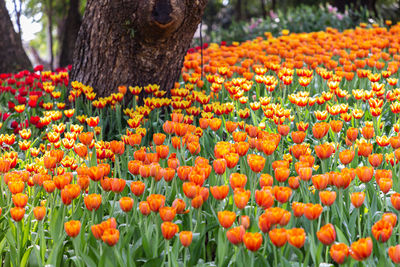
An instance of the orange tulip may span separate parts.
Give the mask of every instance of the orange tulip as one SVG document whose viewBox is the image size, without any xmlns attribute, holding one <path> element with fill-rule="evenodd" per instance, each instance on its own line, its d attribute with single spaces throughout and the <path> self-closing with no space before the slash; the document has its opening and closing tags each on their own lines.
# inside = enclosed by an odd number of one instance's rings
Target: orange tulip
<svg viewBox="0 0 400 267">
<path fill-rule="evenodd" d="M 225 127 L 228 132 L 230 133 L 234 132 L 237 128 L 238 124 L 234 122 L 230 121 L 226 121 L 225 126 L 227 127 Z"/>
<path fill-rule="evenodd" d="M 400 136 L 392 136 L 390 139 L 390 144 L 392 147 L 392 148 L 396 150 L 396 149 L 400 148 Z"/>
<path fill-rule="evenodd" d="M 259 177 L 259 182 L 261 187 L 268 186 L 272 186 L 273 184 L 273 177 L 271 175 L 267 174 L 261 174 L 260 179 Z"/>
<path fill-rule="evenodd" d="M 298 169 L 298 173 L 301 180 L 305 181 L 309 181 L 312 176 L 312 168 L 310 167 L 301 167 Z"/>
<path fill-rule="evenodd" d="M 290 130 L 290 126 L 288 125 L 278 125 L 278 133 L 283 136 L 287 136 Z"/>
<path fill-rule="evenodd" d="M 99 181 L 103 178 L 104 174 L 103 168 L 97 166 L 93 166 L 89 168 L 88 173 L 89 176 L 91 180 L 95 181 Z"/>
<path fill-rule="evenodd" d="M 219 211 L 218 214 L 218 219 L 222 227 L 226 228 L 224 229 L 230 228 L 236 219 L 236 215 L 234 212 L 230 211 Z"/>
<path fill-rule="evenodd" d="M 300 157 L 300 161 L 302 162 L 306 162 L 308 163 L 308 167 L 313 167 L 314 165 L 315 160 L 314 156 L 310 155 L 301 155 Z"/>
<path fill-rule="evenodd" d="M 294 131 L 296 132 L 292 132 L 291 135 L 293 142 L 297 144 L 301 144 L 304 140 L 306 136 L 306 132 L 302 131 Z"/>
<path fill-rule="evenodd" d="M 241 157 L 247 154 L 248 151 L 250 147 L 249 143 L 245 142 L 240 142 L 236 144 L 236 150 L 237 154 Z"/>
<path fill-rule="evenodd" d="M 362 134 L 364 138 L 368 140 L 374 137 L 374 130 L 373 126 L 364 126 L 361 131 Z"/>
<path fill-rule="evenodd" d="M 304 210 L 305 204 L 303 203 L 297 202 L 293 202 L 292 205 L 293 215 L 296 217 L 300 217 L 304 214 Z"/>
<path fill-rule="evenodd" d="M 44 156 L 44 166 L 48 169 L 54 169 L 57 163 L 57 158 L 53 157 L 49 156 L 51 157 L 46 156 L 45 158 Z"/>
<path fill-rule="evenodd" d="M 340 132 L 343 126 L 343 121 L 336 120 L 332 120 L 330 123 L 331 128 L 333 132 L 337 133 Z"/>
<path fill-rule="evenodd" d="M 312 129 L 313 134 L 316 139 L 322 139 L 328 132 L 330 128 L 330 125 L 328 123 L 324 122 L 319 122 L 321 123 L 315 123 Z"/>
<path fill-rule="evenodd" d="M 359 144 L 358 149 L 358 155 L 360 156 L 367 157 L 371 154 L 373 149 L 373 145 L 370 143 L 363 142 Z"/>
<path fill-rule="evenodd" d="M 362 238 L 352 243 L 351 246 L 350 254 L 352 258 L 358 261 L 361 261 L 367 258 L 371 255 L 373 246 L 372 240 L 369 236 L 368 238 Z"/>
<path fill-rule="evenodd" d="M 163 222 L 161 225 L 161 229 L 163 237 L 167 240 L 168 240 L 172 239 L 179 230 L 179 226 L 174 223 L 170 222 Z"/>
<path fill-rule="evenodd" d="M 216 200 L 221 200 L 225 199 L 229 192 L 229 186 L 225 185 L 221 185 L 223 186 L 214 186 L 210 187 L 210 189 L 211 193 Z"/>
<path fill-rule="evenodd" d="M 347 188 L 350 184 L 352 180 L 351 177 L 352 176 L 348 173 L 346 173 L 342 172 L 341 174 L 335 173 L 332 178 L 332 183 L 338 188 Z"/>
<path fill-rule="evenodd" d="M 17 222 L 21 221 L 23 218 L 25 214 L 25 209 L 20 207 L 14 207 L 10 209 L 10 214 L 13 220 Z"/>
<path fill-rule="evenodd" d="M 159 210 L 159 212 L 160 216 L 163 221 L 168 221 L 172 222 L 175 217 L 176 213 L 176 209 L 173 207 L 161 207 Z"/>
<path fill-rule="evenodd" d="M 265 210 L 265 213 L 262 215 L 260 217 L 264 215 L 265 214 L 266 217 L 263 219 L 266 219 L 268 221 L 269 225 L 280 224 L 280 223 L 282 219 L 285 214 L 283 209 L 279 207 L 272 207 Z"/>
<path fill-rule="evenodd" d="M 387 194 L 392 187 L 393 181 L 391 178 L 390 178 L 380 178 L 378 183 L 380 188 L 382 192 L 386 194 L 386 192 Z"/>
<path fill-rule="evenodd" d="M 126 180 L 122 179 L 115 178 L 111 178 L 110 180 L 111 186 L 111 190 L 115 193 L 121 193 L 124 189 L 126 184 Z"/>
<path fill-rule="evenodd" d="M 214 160 L 213 165 L 214 170 L 216 174 L 220 175 L 224 174 L 227 166 L 227 162 L 226 160 L 222 158 L 223 159 L 218 159 Z"/>
<path fill-rule="evenodd" d="M 15 194 L 22 193 L 24 189 L 24 185 L 25 185 L 23 181 L 17 180 L 16 181 L 12 181 L 8 182 L 8 187 L 10 191 L 13 195 Z"/>
<path fill-rule="evenodd" d="M 0 173 L 6 173 L 10 170 L 11 162 L 8 160 L 0 159 Z"/>
<path fill-rule="evenodd" d="M 289 162 L 285 160 L 279 160 L 272 162 L 272 166 L 273 170 L 277 169 L 278 168 L 289 168 L 290 166 Z"/>
<path fill-rule="evenodd" d="M 353 128 L 351 127 L 347 130 L 346 135 L 347 133 L 347 138 L 352 142 L 353 142 L 357 139 L 358 135 L 358 130 L 357 128 Z"/>
<path fill-rule="evenodd" d="M 250 198 L 251 194 L 249 190 L 244 190 L 236 189 L 234 193 L 234 202 L 235 204 L 238 209 L 244 209 L 246 206 Z"/>
<path fill-rule="evenodd" d="M 270 208 L 274 203 L 274 197 L 270 191 L 262 190 L 256 190 L 255 193 L 255 200 L 257 205 L 265 209 Z"/>
<path fill-rule="evenodd" d="M 286 203 L 289 199 L 291 196 L 292 192 L 291 188 L 287 187 L 281 187 L 278 186 L 274 187 L 274 195 L 276 200 L 281 203 Z"/>
<path fill-rule="evenodd" d="M 377 167 L 382 163 L 383 159 L 383 155 L 381 154 L 372 154 L 368 156 L 369 163 L 374 167 Z"/>
<path fill-rule="evenodd" d="M 226 159 L 227 167 L 230 169 L 234 168 L 237 164 L 239 160 L 239 155 L 236 153 L 229 153 L 225 155 L 224 156 L 225 161 Z"/>
<path fill-rule="evenodd" d="M 303 247 L 306 238 L 306 234 L 303 228 L 293 228 L 289 230 L 287 230 L 288 238 L 288 243 L 297 248 L 299 248 Z"/>
<path fill-rule="evenodd" d="M 399 264 L 400 262 L 400 244 L 398 245 L 389 247 L 388 252 L 389 256 L 391 259 L 395 264 Z"/>
<path fill-rule="evenodd" d="M 347 257 L 349 256 L 350 252 L 349 248 L 346 244 L 342 243 L 336 243 L 338 244 L 333 244 L 330 249 L 330 255 L 333 260 L 338 264 L 343 264 Z"/>
<path fill-rule="evenodd" d="M 160 159 L 166 159 L 168 157 L 169 153 L 169 147 L 165 145 L 158 145 L 157 147 L 156 145 L 156 150 L 157 154 Z"/>
<path fill-rule="evenodd" d="M 244 227 L 246 229 L 248 229 L 250 226 L 250 217 L 246 215 L 242 215 L 239 219 L 239 221 L 240 225 Z"/>
<path fill-rule="evenodd" d="M 285 182 L 288 178 L 290 174 L 290 169 L 288 168 L 282 168 L 279 167 L 274 170 L 275 175 L 275 179 L 279 182 Z"/>
<path fill-rule="evenodd" d="M 373 225 L 371 230 L 372 234 L 376 240 L 382 242 L 386 242 L 391 236 L 393 229 L 393 228 L 392 224 L 384 220 L 380 220 Z"/>
<path fill-rule="evenodd" d="M 283 228 L 275 228 L 268 232 L 271 242 L 277 247 L 281 247 L 285 245 L 287 241 L 287 234 L 285 229 Z"/>
<path fill-rule="evenodd" d="M 89 146 L 92 142 L 94 135 L 94 133 L 92 132 L 83 132 L 81 133 L 80 133 L 78 137 L 79 137 L 80 142 L 86 146 Z"/>
<path fill-rule="evenodd" d="M 296 189 L 300 186 L 299 177 L 290 177 L 288 180 L 288 181 L 290 188 L 295 190 Z"/>
<path fill-rule="evenodd" d="M 317 237 L 321 243 L 322 243 L 327 246 L 331 245 L 335 240 L 336 238 L 336 234 L 335 227 L 331 224 L 327 224 L 323 226 L 322 226 L 318 232 L 317 233 Z"/>
<path fill-rule="evenodd" d="M 97 210 L 100 206 L 102 201 L 102 198 L 100 194 L 90 194 L 84 198 L 84 202 L 86 206 L 89 211 Z"/>
<path fill-rule="evenodd" d="M 330 206 L 333 204 L 336 199 L 336 192 L 334 191 L 320 191 L 319 194 L 320 199 L 323 205 Z"/>
<path fill-rule="evenodd" d="M 161 133 L 156 133 L 154 134 L 153 135 L 153 141 L 155 145 L 159 146 L 163 144 L 166 137 L 166 135 Z"/>
<path fill-rule="evenodd" d="M 347 165 L 353 161 L 355 154 L 354 150 L 345 150 L 339 153 L 339 158 L 341 162 L 343 165 Z"/>
<path fill-rule="evenodd" d="M 400 210 L 400 193 L 395 193 L 391 195 L 391 201 L 392 205 L 396 210 Z"/>
<path fill-rule="evenodd" d="M 370 181 L 372 179 L 374 171 L 373 167 L 364 166 L 356 168 L 356 173 L 358 177 L 362 182 L 366 183 Z"/>
<path fill-rule="evenodd" d="M 315 146 L 315 152 L 318 157 L 319 158 L 323 160 L 328 158 L 334 153 L 335 149 L 331 144 L 325 143 L 324 144 Z"/>
<path fill-rule="evenodd" d="M 164 206 L 165 200 L 165 196 L 163 195 L 157 194 L 153 194 L 149 196 L 148 196 L 146 200 L 149 205 L 150 209 L 154 212 L 158 212 L 160 208 Z"/>
<path fill-rule="evenodd" d="M 120 234 L 118 230 L 113 228 L 107 228 L 109 229 L 105 229 L 101 237 L 103 241 L 104 242 L 108 245 L 110 246 L 114 246 L 119 240 Z"/>
<path fill-rule="evenodd" d="M 131 211 L 133 207 L 134 201 L 132 198 L 128 197 L 122 197 L 119 201 L 120 207 L 122 211 L 127 212 Z"/>
<path fill-rule="evenodd" d="M 81 226 L 81 222 L 76 220 L 70 220 L 72 221 L 65 222 L 64 225 L 65 232 L 66 232 L 68 236 L 72 237 L 76 237 L 80 232 Z"/>
<path fill-rule="evenodd" d="M 42 206 L 38 206 L 33 209 L 33 211 L 34 215 L 36 219 L 36 220 L 41 221 L 44 217 L 46 214 L 46 208 Z"/>
<path fill-rule="evenodd" d="M 392 225 L 393 229 L 396 225 L 397 221 L 397 217 L 394 213 L 388 212 L 389 213 L 384 213 L 382 216 L 382 220 L 389 222 Z"/>
<path fill-rule="evenodd" d="M 329 177 L 325 174 L 320 174 L 322 175 L 316 175 L 312 176 L 312 182 L 314 186 L 317 190 L 324 190 L 327 186 L 329 181 Z"/>
<path fill-rule="evenodd" d="M 110 148 L 112 152 L 116 155 L 121 155 L 123 154 L 125 150 L 125 146 L 124 142 L 120 141 L 119 141 L 114 140 L 110 142 Z"/>
<path fill-rule="evenodd" d="M 271 221 L 268 214 L 265 213 L 259 216 L 259 218 L 258 225 L 260 230 L 264 233 L 269 232 L 272 225 Z"/>
<path fill-rule="evenodd" d="M 193 233 L 190 231 L 182 231 L 181 233 L 180 231 L 179 238 L 181 243 L 184 247 L 188 247 L 192 243 Z"/>
<path fill-rule="evenodd" d="M 242 243 L 244 234 L 245 234 L 245 230 L 243 226 L 240 226 L 232 228 L 227 231 L 226 235 L 228 239 L 233 245 L 237 245 Z"/>
<path fill-rule="evenodd" d="M 151 211 L 149 203 L 146 201 L 141 201 L 139 204 L 139 209 L 142 215 L 147 216 L 149 215 Z"/>
<path fill-rule="evenodd" d="M 230 186 L 231 186 L 233 190 L 237 188 L 244 188 L 247 182 L 247 178 L 246 175 L 238 173 L 232 173 L 230 176 Z"/>
<path fill-rule="evenodd" d="M 295 163 L 295 170 L 298 174 L 300 170 L 302 168 L 307 168 L 311 167 L 308 162 L 304 161 L 299 161 Z"/>
<path fill-rule="evenodd" d="M 247 249 L 254 252 L 255 251 L 257 251 L 261 246 L 263 239 L 261 234 L 259 233 L 245 233 L 243 236 L 243 241 Z"/>
<path fill-rule="evenodd" d="M 198 195 L 199 191 L 199 186 L 192 182 L 185 182 L 184 184 L 183 182 L 182 188 L 185 195 L 187 197 L 191 199 L 192 199 Z"/>
<path fill-rule="evenodd" d="M 247 133 L 246 132 L 236 131 L 238 132 L 234 132 L 232 133 L 232 137 L 234 141 L 234 142 L 238 143 L 239 142 L 243 142 L 245 141 L 247 137 Z"/>
<path fill-rule="evenodd" d="M 26 205 L 28 201 L 28 197 L 27 195 L 22 193 L 19 193 L 12 196 L 12 200 L 15 206 L 20 208 L 24 208 Z"/>
<path fill-rule="evenodd" d="M 177 214 L 184 214 L 189 212 L 189 210 L 185 210 L 186 206 L 186 203 L 181 199 L 175 199 L 172 204 L 172 207 L 175 208 Z"/>
<path fill-rule="evenodd" d="M 258 173 L 262 171 L 264 167 L 266 159 L 262 156 L 253 154 L 249 154 L 247 157 L 247 161 L 250 167 L 253 172 Z"/>
<path fill-rule="evenodd" d="M 365 197 L 365 193 L 363 192 L 355 192 L 351 194 L 351 201 L 354 207 L 359 208 L 363 204 Z"/>
<path fill-rule="evenodd" d="M 314 220 L 318 218 L 322 212 L 323 208 L 320 204 L 307 203 L 306 205 L 305 203 L 304 213 L 305 217 L 310 220 Z"/>
<path fill-rule="evenodd" d="M 133 181 L 132 183 L 131 181 L 130 187 L 131 191 L 134 195 L 138 197 L 142 195 L 145 189 L 145 184 L 141 181 Z"/>
</svg>

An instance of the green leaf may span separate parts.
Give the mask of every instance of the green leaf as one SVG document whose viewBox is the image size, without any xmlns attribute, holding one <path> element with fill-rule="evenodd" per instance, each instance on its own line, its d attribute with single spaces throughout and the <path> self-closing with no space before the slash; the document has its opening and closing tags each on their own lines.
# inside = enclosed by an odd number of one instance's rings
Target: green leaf
<svg viewBox="0 0 400 267">
<path fill-rule="evenodd" d="M 30 246 L 25 252 L 21 260 L 20 266 L 23 267 L 23 266 L 27 266 L 27 262 L 29 258 L 31 251 L 33 247 L 34 246 Z"/>
<path fill-rule="evenodd" d="M 14 266 L 18 266 L 17 259 L 18 261 L 18 256 L 16 246 L 16 241 L 12 233 L 12 231 L 10 228 L 9 231 L 7 231 L 6 237 L 8 245 L 9 245 L 10 251 L 11 261 Z M 13 225 L 12 222 L 11 224 Z"/>
<path fill-rule="evenodd" d="M 349 245 L 349 243 L 347 239 L 343 233 L 340 229 L 339 227 L 335 226 L 337 237 L 338 241 L 342 243 L 346 243 L 344 244 Z"/>
</svg>

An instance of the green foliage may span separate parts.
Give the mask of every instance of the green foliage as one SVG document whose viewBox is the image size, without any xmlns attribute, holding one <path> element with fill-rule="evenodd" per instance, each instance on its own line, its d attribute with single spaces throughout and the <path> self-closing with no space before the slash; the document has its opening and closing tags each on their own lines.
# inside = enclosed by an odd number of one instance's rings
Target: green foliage
<svg viewBox="0 0 400 267">
<path fill-rule="evenodd" d="M 288 9 L 284 12 L 280 10 L 275 14 L 273 13 L 265 19 L 258 18 L 253 19 L 249 22 L 233 22 L 229 28 L 225 29 L 221 28 L 211 32 L 208 42 L 218 42 L 225 41 L 229 42 L 236 41 L 243 41 L 256 38 L 266 32 L 270 32 L 275 36 L 280 34 L 283 29 L 287 29 L 291 32 L 307 32 L 320 31 L 324 30 L 328 27 L 332 27 L 341 31 L 355 26 L 362 22 L 375 22 L 375 20 L 371 19 L 368 10 L 362 8 L 360 12 L 349 9 L 343 14 L 338 12 L 336 9 L 328 5 L 324 6 L 310 6 L 302 5 L 297 7 Z"/>
</svg>

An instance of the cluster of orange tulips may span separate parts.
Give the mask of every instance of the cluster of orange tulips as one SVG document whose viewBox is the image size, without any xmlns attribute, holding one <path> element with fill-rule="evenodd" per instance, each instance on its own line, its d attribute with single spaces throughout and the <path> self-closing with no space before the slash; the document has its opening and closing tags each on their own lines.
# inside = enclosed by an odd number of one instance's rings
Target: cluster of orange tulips
<svg viewBox="0 0 400 267">
<path fill-rule="evenodd" d="M 397 222 L 400 206 L 399 160 L 400 156 L 400 90 L 398 86 L 400 52 L 400 25 L 383 27 L 365 25 L 342 32 L 332 29 L 316 33 L 290 34 L 274 37 L 268 33 L 254 40 L 222 46 L 213 43 L 203 50 L 203 67 L 200 52 L 192 50 L 185 59 L 181 81 L 173 89 L 150 85 L 144 87 L 120 86 L 117 92 L 105 98 L 96 98 L 95 89 L 74 81 L 68 94 L 68 72 L 32 72 L 0 75 L 0 139 L 0 213 L 0 255 L 2 264 L 15 266 L 74 265 L 80 266 L 117 265 L 124 266 L 149 265 L 189 266 L 198 264 L 283 266 L 298 264 L 318 266 L 322 263 L 354 265 L 358 260 L 372 266 L 385 264 L 389 266 L 400 263 L 400 226 Z M 146 94 L 141 106 L 137 100 L 143 90 Z M 124 103 L 126 94 L 134 95 L 132 102 Z M 63 103 L 63 97 L 69 101 L 69 110 Z"/>
</svg>

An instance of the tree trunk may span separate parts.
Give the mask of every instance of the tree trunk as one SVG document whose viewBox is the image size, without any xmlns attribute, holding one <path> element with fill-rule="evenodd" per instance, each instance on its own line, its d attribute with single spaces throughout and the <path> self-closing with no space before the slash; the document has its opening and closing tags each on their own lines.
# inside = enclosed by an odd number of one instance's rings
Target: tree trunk
<svg viewBox="0 0 400 267">
<path fill-rule="evenodd" d="M 81 24 L 82 23 L 80 11 L 79 12 L 80 0 L 71 0 L 69 6 L 68 13 L 66 18 L 63 22 L 62 29 L 60 35 L 60 43 L 61 47 L 60 51 L 59 64 L 60 67 L 64 67 L 73 63 L 73 56 L 75 45 L 78 35 Z"/>
<path fill-rule="evenodd" d="M 272 4 L 271 8 L 274 12 L 276 8 L 276 0 L 272 0 Z"/>
<path fill-rule="evenodd" d="M 21 17 L 22 5 L 22 0 L 19 1 L 19 5 L 17 5 L 17 1 L 15 0 L 13 0 L 15 15 L 16 23 L 18 30 L 17 34 L 18 34 L 20 38 L 22 38 L 22 34 L 20 18 Z"/>
<path fill-rule="evenodd" d="M 110 0 L 88 0 L 82 25 L 77 40 L 74 56 L 74 62 L 70 81 L 78 81 L 93 87 L 98 96 L 105 96 L 116 91 L 119 85 L 145 86 L 149 84 L 159 84 L 161 90 L 169 90 L 173 88 L 175 83 L 179 78 L 185 54 L 190 46 L 192 38 L 201 19 L 207 0 L 154 0 L 142 1 Z"/>
<path fill-rule="evenodd" d="M 265 4 L 265 0 L 261 0 L 260 2 L 261 6 L 261 10 L 262 16 L 265 20 L 267 16 Z"/>
<path fill-rule="evenodd" d="M 48 39 L 48 47 L 47 45 L 48 51 L 49 59 L 51 71 L 54 67 L 54 61 L 53 42 L 53 1 L 51 0 L 49 0 L 47 9 L 46 11 L 48 19 L 47 29 Z"/>
<path fill-rule="evenodd" d="M 242 12 L 242 0 L 237 0 L 235 8 L 236 17 L 237 21 L 241 21 L 243 19 Z"/>
<path fill-rule="evenodd" d="M 23 48 L 21 39 L 14 29 L 9 15 L 5 5 L 5 0 L 0 0 L 0 59 L 0 73 L 16 72 L 23 69 L 27 69 L 32 67 L 30 62 Z"/>
</svg>

